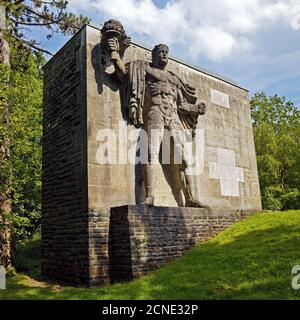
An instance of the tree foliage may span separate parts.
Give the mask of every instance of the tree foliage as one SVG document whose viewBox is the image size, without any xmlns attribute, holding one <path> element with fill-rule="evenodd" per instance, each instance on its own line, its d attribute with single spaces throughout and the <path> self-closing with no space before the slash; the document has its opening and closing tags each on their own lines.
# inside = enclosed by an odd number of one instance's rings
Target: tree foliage
<svg viewBox="0 0 300 320">
<path fill-rule="evenodd" d="M 68 1 L 62 0 L 0 0 L 0 5 L 5 9 L 6 21 L 5 27 L 1 24 L 2 30 L 0 40 L 8 45 L 5 60 L 11 62 L 5 64 L 3 59 L 0 60 L 0 181 L 9 182 L 0 184 L 0 204 L 5 202 L 9 204 L 10 210 L 0 209 L 0 230 L 13 229 L 15 235 L 19 238 L 26 237 L 39 226 L 41 213 L 41 145 L 42 87 L 42 66 L 45 61 L 43 53 L 52 54 L 39 44 L 36 39 L 28 37 L 32 28 L 42 28 L 48 31 L 47 38 L 51 38 L 54 34 L 59 32 L 65 35 L 71 35 L 80 29 L 82 25 L 89 22 L 88 18 L 82 16 L 78 17 L 67 11 Z M 9 226 L 5 221 L 10 221 Z"/>
<path fill-rule="evenodd" d="M 23 237 L 33 232 L 38 225 L 40 220 L 41 186 L 41 138 L 42 130 L 41 126 L 42 116 L 42 85 L 41 62 L 32 54 L 27 57 L 26 64 L 22 66 L 19 64 L 10 70 L 5 65 L 0 65 L 1 70 L 0 72 L 1 78 L 10 73 L 9 81 L 1 81 L 0 88 L 0 94 L 2 103 L 9 101 L 11 106 L 9 124 L 3 123 L 3 110 L 0 109 L 0 125 L 1 137 L 5 136 L 9 138 L 10 144 L 10 156 L 9 161 L 2 163 L 1 170 L 2 174 L 8 175 L 10 182 L 10 189 L 12 197 L 12 212 L 8 217 L 12 222 L 14 232 L 17 237 Z M 19 53 L 12 42 L 12 56 L 14 60 Z M 1 189 L 1 193 L 6 191 Z"/>
<path fill-rule="evenodd" d="M 42 27 L 48 31 L 47 36 L 48 39 L 52 37 L 56 33 L 61 33 L 65 35 L 69 35 L 73 34 L 80 29 L 82 25 L 87 23 L 91 20 L 81 15 L 78 17 L 72 13 L 68 12 L 67 9 L 68 1 L 64 0 L 2 0 L 6 10 L 7 28 L 12 36 L 20 41 L 34 51 L 41 51 L 45 53 L 52 54 L 40 45 L 36 39 L 27 37 L 25 32 L 34 27 Z"/>
<path fill-rule="evenodd" d="M 285 97 L 274 96 L 268 97 L 264 92 L 255 94 L 251 101 L 251 106 L 258 167 L 263 207 L 266 209 L 281 209 L 300 208 L 300 110 L 290 101 L 286 101 Z"/>
<path fill-rule="evenodd" d="M 14 219 L 15 224 L 19 222 L 18 230 L 20 235 L 32 232 L 39 224 L 40 217 L 41 189 L 41 146 L 42 124 L 42 82 L 37 65 L 33 62 L 31 67 L 24 73 L 16 72 L 12 77 L 13 85 L 10 96 L 14 106 L 11 116 L 11 156 L 12 174 L 13 212 L 20 220 Z"/>
</svg>

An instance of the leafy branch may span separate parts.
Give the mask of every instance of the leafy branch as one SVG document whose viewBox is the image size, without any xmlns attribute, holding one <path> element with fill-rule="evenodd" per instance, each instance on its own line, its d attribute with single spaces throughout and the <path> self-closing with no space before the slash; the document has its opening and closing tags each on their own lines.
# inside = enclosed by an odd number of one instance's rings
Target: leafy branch
<svg viewBox="0 0 300 320">
<path fill-rule="evenodd" d="M 38 51 L 52 55 L 52 53 L 45 49 L 33 38 L 28 39 L 23 33 L 22 31 L 29 27 L 40 27 L 49 31 L 46 36 L 48 40 L 56 33 L 61 33 L 65 35 L 71 35 L 78 31 L 83 25 L 89 23 L 90 19 L 81 15 L 77 16 L 74 14 L 67 11 L 68 0 L 3 0 L 2 2 L 5 8 L 7 21 L 7 29 L 13 37 L 22 41 L 26 47 L 27 47 L 32 51 Z"/>
</svg>

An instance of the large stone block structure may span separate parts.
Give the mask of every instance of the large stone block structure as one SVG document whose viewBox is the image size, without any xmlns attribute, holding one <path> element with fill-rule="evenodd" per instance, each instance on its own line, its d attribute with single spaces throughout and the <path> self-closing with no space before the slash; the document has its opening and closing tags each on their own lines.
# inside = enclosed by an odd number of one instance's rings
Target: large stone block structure
<svg viewBox="0 0 300 320">
<path fill-rule="evenodd" d="M 193 178 L 194 196 L 211 208 L 182 208 L 174 195 L 172 177 L 166 176 L 163 166 L 158 165 L 156 175 L 155 202 L 153 207 L 141 205 L 145 194 L 140 165 L 132 163 L 123 157 L 120 150 L 128 149 L 136 156 L 138 129 L 129 125 L 124 114 L 120 97 L 120 89 L 110 58 L 103 49 L 100 29 L 93 26 L 85 26 L 48 62 L 45 68 L 43 139 L 42 254 L 42 273 L 47 277 L 74 284 L 94 285 L 117 280 L 131 279 L 162 265 L 197 242 L 208 238 L 250 213 L 261 209 L 260 193 L 248 96 L 248 92 L 232 81 L 188 65 L 175 59 L 169 59 L 168 69 L 195 88 L 196 94 L 207 106 L 205 115 L 198 118 L 197 131 L 200 153 L 198 159 L 199 170 Z M 102 164 L 100 152 L 104 142 L 103 137 L 105 129 L 115 133 L 115 150 L 113 163 Z M 138 59 L 151 61 L 151 51 L 133 42 L 125 51 L 123 60 L 127 62 Z"/>
</svg>

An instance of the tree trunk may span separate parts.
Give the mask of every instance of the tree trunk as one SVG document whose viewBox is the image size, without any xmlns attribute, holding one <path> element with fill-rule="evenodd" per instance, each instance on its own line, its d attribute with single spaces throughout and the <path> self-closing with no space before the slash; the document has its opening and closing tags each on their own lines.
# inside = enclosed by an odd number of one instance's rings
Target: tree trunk
<svg viewBox="0 0 300 320">
<path fill-rule="evenodd" d="M 11 199 L 10 176 L 8 171 L 10 158 L 10 141 L 8 136 L 6 130 L 4 130 L 2 138 L 2 142 L 0 146 L 0 179 L 1 187 L 2 191 L 0 195 L 0 264 L 6 268 L 11 266 L 13 253 L 12 246 L 12 237 L 10 225 L 7 215 L 11 213 Z M 6 41 L 2 32 L 0 32 L 0 63 L 4 64 L 10 67 L 10 50 L 8 42 Z M 6 101 L 4 106 L 3 115 L 3 124 L 6 129 L 9 124 L 10 113 L 11 107 L 9 101 Z"/>
</svg>

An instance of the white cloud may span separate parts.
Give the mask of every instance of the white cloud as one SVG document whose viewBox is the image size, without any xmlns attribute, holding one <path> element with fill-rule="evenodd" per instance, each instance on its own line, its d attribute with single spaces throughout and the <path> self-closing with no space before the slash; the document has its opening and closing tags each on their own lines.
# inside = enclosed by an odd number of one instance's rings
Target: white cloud
<svg viewBox="0 0 300 320">
<path fill-rule="evenodd" d="M 240 38 L 241 39 L 236 38 L 231 34 L 224 31 L 216 27 L 204 27 L 197 30 L 196 29 L 193 35 L 193 41 L 189 44 L 188 48 L 191 55 L 195 60 L 199 54 L 203 54 L 210 58 L 211 60 L 218 61 L 222 60 L 225 57 L 230 55 L 233 50 L 242 50 L 251 49 L 252 44 L 246 39 Z"/>
<path fill-rule="evenodd" d="M 291 21 L 291 25 L 293 29 L 298 30 L 300 29 L 300 1 L 296 0 L 295 1 L 295 3 L 298 2 L 297 6 L 296 3 L 293 7 L 291 11 L 291 17 L 292 15 Z"/>
<path fill-rule="evenodd" d="M 169 0 L 163 8 L 159 8 L 150 0 L 70 0 L 70 7 L 78 11 L 82 10 L 93 13 L 98 12 L 103 16 L 119 19 L 123 23 L 128 34 L 135 32 L 149 36 L 156 42 L 165 42 L 171 45 L 176 44 L 184 46 L 194 60 L 201 54 L 214 61 L 221 61 L 232 55 L 253 49 L 255 45 L 251 40 L 251 35 L 256 32 L 267 30 L 273 26 L 283 24 L 296 30 L 300 29 L 300 7 L 299 0 L 182 0 Z"/>
</svg>

